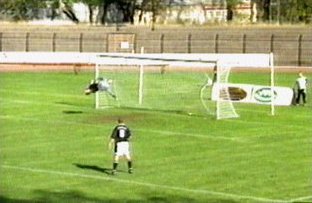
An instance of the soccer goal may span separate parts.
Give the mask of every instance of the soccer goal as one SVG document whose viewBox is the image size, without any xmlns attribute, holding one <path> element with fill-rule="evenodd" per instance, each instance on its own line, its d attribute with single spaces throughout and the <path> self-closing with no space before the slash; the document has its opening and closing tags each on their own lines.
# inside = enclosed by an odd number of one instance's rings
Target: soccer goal
<svg viewBox="0 0 312 203">
<path fill-rule="evenodd" d="M 202 59 L 198 56 L 185 54 L 100 54 L 95 59 L 95 78 L 101 77 L 113 79 L 113 88 L 116 93 L 117 101 L 112 98 L 105 92 L 98 92 L 96 95 L 96 108 L 105 108 L 114 107 L 147 109 L 157 111 L 185 113 L 192 115 L 203 114 L 207 114 L 206 110 L 201 101 L 201 89 L 206 82 L 213 69 L 216 65 L 216 60 L 206 60 Z M 212 107 L 209 111 L 215 111 Z"/>
<path fill-rule="evenodd" d="M 234 96 L 229 79 L 230 73 L 233 68 L 239 67 L 270 68 L 273 63 L 272 59 L 269 54 L 133 54 L 109 53 L 105 54 L 100 54 L 95 57 L 95 78 L 101 77 L 112 79 L 112 88 L 118 99 L 113 98 L 105 92 L 96 92 L 96 108 L 109 108 L 114 107 L 146 109 L 156 111 L 161 111 L 181 113 L 185 113 L 191 115 L 215 115 L 217 119 L 234 118 L 239 116 L 234 106 L 237 100 Z M 271 74 L 271 85 L 274 85 L 274 74 Z"/>
</svg>

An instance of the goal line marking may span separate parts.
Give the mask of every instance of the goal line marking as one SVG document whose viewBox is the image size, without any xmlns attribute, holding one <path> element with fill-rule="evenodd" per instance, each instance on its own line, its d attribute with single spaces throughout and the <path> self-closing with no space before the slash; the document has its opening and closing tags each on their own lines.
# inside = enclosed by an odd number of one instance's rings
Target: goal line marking
<svg viewBox="0 0 312 203">
<path fill-rule="evenodd" d="M 302 202 L 307 201 L 308 203 L 307 199 L 308 201 L 309 199 L 309 203 L 312 199 L 312 194 L 311 196 L 299 197 L 300 198 L 291 199 L 290 202 Z"/>
<path fill-rule="evenodd" d="M 130 180 L 126 180 L 118 178 L 109 177 L 92 175 L 83 174 L 67 172 L 57 171 L 53 170 L 49 170 L 34 168 L 23 167 L 8 165 L 2 165 L 1 168 L 17 170 L 24 171 L 26 171 L 34 173 L 41 173 L 53 175 L 58 175 L 62 176 L 75 177 L 88 179 L 92 179 L 109 181 L 113 181 L 126 184 L 137 185 L 147 187 L 151 187 L 155 188 L 172 190 L 184 192 L 188 192 L 200 194 L 205 194 L 234 199 L 243 200 L 241 199 L 250 200 L 261 202 L 282 203 L 289 202 L 285 200 L 272 199 L 252 196 L 245 195 L 241 195 L 228 193 L 212 191 L 208 190 L 196 189 L 192 189 L 181 187 L 165 185 L 161 185 L 150 183 Z"/>
<path fill-rule="evenodd" d="M 180 135 L 188 137 L 204 138 L 208 139 L 223 140 L 233 141 L 240 142 L 244 142 L 243 139 L 235 137 L 231 137 L 219 136 L 219 135 L 217 136 L 205 134 L 200 134 L 186 133 L 170 131 L 156 130 L 150 130 L 140 129 L 136 129 L 136 131 L 146 132 L 155 133 L 163 135 L 168 135 L 170 136 L 177 135 L 181 136 Z"/>
</svg>

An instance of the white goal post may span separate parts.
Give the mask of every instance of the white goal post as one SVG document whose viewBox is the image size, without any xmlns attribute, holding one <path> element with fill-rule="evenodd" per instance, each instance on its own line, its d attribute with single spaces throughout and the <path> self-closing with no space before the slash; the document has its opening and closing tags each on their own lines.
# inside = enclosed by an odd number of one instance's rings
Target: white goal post
<svg viewBox="0 0 312 203">
<path fill-rule="evenodd" d="M 102 70 L 108 67 L 112 68 L 114 73 L 119 75 L 117 69 L 128 69 L 133 71 L 137 76 L 137 107 L 141 106 L 145 102 L 144 89 L 145 73 L 153 67 L 157 67 L 161 71 L 170 68 L 173 70 L 178 67 L 191 68 L 194 70 L 204 70 L 202 74 L 203 75 L 207 74 L 207 69 L 211 74 L 216 66 L 217 73 L 215 81 L 211 84 L 212 79 L 208 76 L 207 84 L 198 88 L 199 95 L 197 99 L 201 99 L 202 107 L 210 114 L 215 111 L 217 119 L 232 118 L 238 117 L 233 104 L 236 102 L 232 100 L 229 90 L 230 89 L 228 79 L 231 70 L 235 68 L 265 68 L 270 69 L 271 93 L 273 96 L 274 78 L 273 54 L 168 54 L 149 54 L 143 53 L 139 54 L 131 53 L 103 53 L 95 56 L 92 61 L 95 65 L 95 76 L 96 78 L 100 77 L 103 72 Z M 210 95 L 216 103 L 215 109 L 208 108 L 205 104 L 203 97 L 204 88 L 210 88 L 216 91 L 217 96 Z M 101 93 L 96 93 L 96 108 L 108 107 L 109 105 L 102 103 L 108 101 L 101 100 Z M 272 99 L 271 104 L 271 114 L 274 115 L 274 103 Z M 116 90 L 122 88 L 120 85 L 116 85 Z M 118 95 L 118 90 L 117 93 L 117 97 L 122 95 Z"/>
</svg>

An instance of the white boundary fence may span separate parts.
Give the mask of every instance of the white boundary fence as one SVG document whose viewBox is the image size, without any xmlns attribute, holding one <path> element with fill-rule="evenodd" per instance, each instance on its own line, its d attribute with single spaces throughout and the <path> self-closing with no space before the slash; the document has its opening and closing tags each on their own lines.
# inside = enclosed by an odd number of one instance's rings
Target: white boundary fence
<svg viewBox="0 0 312 203">
<path fill-rule="evenodd" d="M 239 67 L 258 68 L 267 68 L 268 60 L 268 54 L 174 54 L 170 53 L 156 54 L 140 54 L 118 53 L 95 53 L 87 52 L 89 53 L 71 52 L 0 52 L 0 63 L 5 64 L 94 64 L 100 60 L 102 64 L 113 65 L 162 65 L 179 66 L 200 67 L 207 66 L 207 63 L 214 61 L 229 61 L 232 65 L 235 60 L 235 66 Z"/>
</svg>

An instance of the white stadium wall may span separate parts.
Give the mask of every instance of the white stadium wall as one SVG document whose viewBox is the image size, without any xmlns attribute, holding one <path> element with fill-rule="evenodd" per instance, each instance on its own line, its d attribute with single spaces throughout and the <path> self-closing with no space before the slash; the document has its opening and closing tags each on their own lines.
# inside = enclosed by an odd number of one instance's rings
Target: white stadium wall
<svg viewBox="0 0 312 203">
<path fill-rule="evenodd" d="M 73 64 L 95 64 L 97 60 L 101 60 L 101 64 L 105 63 L 108 65 L 151 65 L 149 64 L 158 65 L 185 66 L 199 67 L 206 66 L 212 61 L 222 61 L 222 63 L 229 64 L 233 67 L 267 68 L 269 68 L 269 54 L 171 54 L 173 53 L 154 54 L 109 53 L 63 52 L 0 52 L 0 64 Z"/>
</svg>

